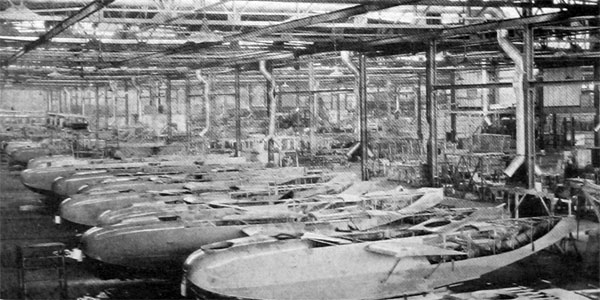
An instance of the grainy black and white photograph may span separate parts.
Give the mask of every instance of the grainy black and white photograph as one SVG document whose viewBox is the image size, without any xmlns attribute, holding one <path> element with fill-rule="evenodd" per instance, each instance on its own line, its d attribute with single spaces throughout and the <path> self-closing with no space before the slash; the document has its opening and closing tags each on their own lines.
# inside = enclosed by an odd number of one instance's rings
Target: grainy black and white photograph
<svg viewBox="0 0 600 300">
<path fill-rule="evenodd" d="M 600 299 L 600 2 L 594 0 L 0 0 L 0 299 L 41 300 L 251 300 L 573 300 Z"/>
</svg>

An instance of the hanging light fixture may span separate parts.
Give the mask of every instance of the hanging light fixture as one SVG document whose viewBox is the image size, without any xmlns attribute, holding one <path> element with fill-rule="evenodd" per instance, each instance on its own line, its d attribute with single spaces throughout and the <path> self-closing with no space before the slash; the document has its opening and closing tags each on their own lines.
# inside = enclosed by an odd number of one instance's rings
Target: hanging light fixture
<svg viewBox="0 0 600 300">
<path fill-rule="evenodd" d="M 202 25 L 199 31 L 193 33 L 189 36 L 188 41 L 191 42 L 197 43 L 214 42 L 222 42 L 224 37 L 220 35 L 211 30 L 208 26 L 208 21 L 206 17 L 206 15 L 204 15 L 204 17 L 202 21 Z"/>
<path fill-rule="evenodd" d="M 337 65 L 335 67 L 334 65 L 334 70 L 328 75 L 334 77 L 340 76 L 343 76 L 344 74 Z"/>
<path fill-rule="evenodd" d="M 48 74 L 47 76 L 53 78 L 60 77 L 64 76 L 64 75 L 60 73 L 55 70 L 54 71 Z"/>
</svg>

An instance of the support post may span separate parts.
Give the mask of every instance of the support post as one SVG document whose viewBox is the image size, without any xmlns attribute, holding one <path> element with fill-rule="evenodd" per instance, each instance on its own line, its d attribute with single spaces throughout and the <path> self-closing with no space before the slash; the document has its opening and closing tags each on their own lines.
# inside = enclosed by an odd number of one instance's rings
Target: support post
<svg viewBox="0 0 600 300">
<path fill-rule="evenodd" d="M 140 123 L 141 123 L 143 113 L 142 104 L 142 99 L 141 101 L 142 95 L 142 87 L 138 85 L 136 87 L 136 104 L 137 122 Z"/>
<path fill-rule="evenodd" d="M 422 83 L 421 76 L 419 73 L 418 76 L 416 94 L 417 94 L 416 103 L 415 107 L 416 106 L 417 130 L 417 137 L 422 144 L 423 140 L 422 119 Z"/>
<path fill-rule="evenodd" d="M 339 94 L 332 94 L 332 102 L 333 102 L 335 98 L 336 114 L 336 126 L 340 127 L 339 126 L 341 120 L 340 116 L 341 112 L 341 107 L 340 105 L 341 101 L 340 96 L 341 98 L 341 94 L 337 93 Z"/>
<path fill-rule="evenodd" d="M 100 118 L 99 91 L 99 87 L 97 83 L 95 86 L 95 130 L 96 148 L 99 148 L 99 136 L 100 122 Z"/>
<path fill-rule="evenodd" d="M 457 114 L 455 113 L 451 113 L 450 116 L 450 123 L 451 128 L 450 139 L 451 142 L 457 142 L 456 138 L 457 134 Z M 450 94 L 450 109 L 451 111 L 455 111 L 457 109 L 456 104 L 456 91 L 455 89 L 451 89 Z M 456 71 L 451 71 L 450 74 L 450 84 L 455 86 L 456 82 Z"/>
<path fill-rule="evenodd" d="M 65 89 L 65 93 L 67 108 L 67 113 L 71 114 L 73 113 L 72 108 L 72 94 L 66 87 Z"/>
<path fill-rule="evenodd" d="M 568 124 L 567 119 L 566 117 L 563 117 L 562 127 L 563 129 L 562 140 L 563 144 L 563 148 L 567 147 L 569 145 L 568 140 L 568 139 L 570 136 Z"/>
<path fill-rule="evenodd" d="M 66 99 L 65 92 L 63 91 L 57 90 L 58 96 L 58 111 L 59 113 L 63 113 L 64 101 L 65 97 Z"/>
<path fill-rule="evenodd" d="M 114 124 L 115 128 L 118 128 L 118 88 L 115 83 L 115 87 L 112 92 L 113 104 L 113 110 Z"/>
<path fill-rule="evenodd" d="M 241 110 L 240 87 L 240 67 L 236 65 L 235 72 L 235 80 L 234 84 L 235 96 L 235 119 L 236 137 L 235 156 L 240 158 L 242 149 L 241 144 Z"/>
<path fill-rule="evenodd" d="M 539 144 L 536 146 L 540 149 L 545 149 L 545 145 L 546 143 L 544 134 L 546 125 L 546 115 L 544 111 L 544 101 L 543 86 L 539 85 L 535 87 L 536 102 L 535 104 L 536 110 L 536 114 L 538 118 L 537 127 L 537 131 L 539 135 L 538 138 Z M 543 69 L 539 67 L 539 72 L 536 81 L 541 82 L 543 81 Z"/>
<path fill-rule="evenodd" d="M 80 88 L 80 97 L 81 113 L 82 115 L 86 115 L 86 96 L 87 92 L 85 91 L 88 89 Z"/>
<path fill-rule="evenodd" d="M 316 97 L 313 91 L 315 91 L 317 87 L 315 86 L 317 85 L 315 79 L 313 58 L 310 58 L 308 64 L 308 83 L 310 92 L 308 101 L 309 111 L 309 120 L 310 128 L 309 132 L 310 146 L 310 152 L 312 155 L 316 154 L 316 127 Z"/>
<path fill-rule="evenodd" d="M 571 129 L 570 133 L 571 145 L 573 149 L 574 147 L 576 143 L 575 143 L 576 121 L 575 117 L 572 114 L 571 119 L 570 125 L 571 124 L 570 130 Z"/>
<path fill-rule="evenodd" d="M 166 90 L 165 95 L 166 93 L 167 115 L 167 144 L 170 144 L 172 140 L 172 129 L 171 125 L 172 121 L 172 101 L 171 97 L 172 87 L 172 83 L 170 78 L 167 78 L 166 83 Z"/>
<path fill-rule="evenodd" d="M 593 67 L 593 75 L 595 83 L 594 86 L 593 95 L 594 110 L 595 114 L 594 119 L 594 125 L 596 129 L 598 129 L 600 125 L 600 84 L 597 82 L 600 81 L 600 61 L 596 60 Z M 600 167 L 600 130 L 594 130 L 594 148 L 592 151 L 592 165 L 597 168 Z M 598 49 L 600 47 L 600 43 L 596 43 Z M 596 35 L 600 38 L 600 33 Z"/>
<path fill-rule="evenodd" d="M 50 112 L 51 110 L 51 103 L 52 99 L 51 94 L 51 90 L 45 89 L 44 92 L 45 97 L 46 101 L 46 112 Z"/>
<path fill-rule="evenodd" d="M 110 110 L 108 94 L 109 90 L 109 89 L 108 85 L 104 90 L 104 96 L 105 114 L 105 129 L 107 129 L 109 128 L 109 124 Z"/>
<path fill-rule="evenodd" d="M 359 88 L 358 87 L 359 93 L 359 106 L 360 128 L 361 161 L 361 179 L 365 181 L 369 180 L 368 167 L 368 139 L 367 116 L 367 88 L 366 57 L 364 54 L 360 54 L 359 59 L 359 70 L 360 74 L 358 82 Z"/>
<path fill-rule="evenodd" d="M 129 87 L 128 82 L 126 79 L 124 82 L 124 90 L 125 116 L 125 123 L 128 127 L 130 124 L 130 118 L 129 99 Z"/>
<path fill-rule="evenodd" d="M 191 142 L 192 138 L 191 129 L 192 131 L 191 124 L 192 119 L 191 121 L 192 116 L 191 111 L 191 106 L 190 87 L 190 82 L 189 78 L 186 78 L 185 81 L 184 93 L 185 101 L 185 116 L 186 124 L 185 122 L 187 142 Z"/>
<path fill-rule="evenodd" d="M 559 147 L 559 143 L 558 124 L 558 116 L 556 113 L 552 115 L 552 127 L 553 139 L 553 143 L 554 149 L 558 149 Z"/>
<path fill-rule="evenodd" d="M 427 158 L 428 178 L 430 186 L 435 186 L 437 179 L 437 115 L 436 117 L 437 109 L 437 104 L 433 87 L 436 83 L 436 64 L 435 59 L 437 44 L 435 40 L 430 40 L 427 51 L 426 68 L 426 103 L 427 109 L 426 116 L 429 126 L 429 136 L 427 146 Z"/>
<path fill-rule="evenodd" d="M 534 54 L 533 28 L 528 25 L 524 25 L 524 69 L 525 73 L 523 77 L 523 90 L 525 110 L 525 135 L 526 175 L 526 184 L 528 189 L 535 189 L 535 183 L 535 131 L 535 90 L 531 87 L 530 82 L 533 78 Z M 532 12 L 532 7 L 525 7 L 525 16 L 531 16 Z"/>
</svg>

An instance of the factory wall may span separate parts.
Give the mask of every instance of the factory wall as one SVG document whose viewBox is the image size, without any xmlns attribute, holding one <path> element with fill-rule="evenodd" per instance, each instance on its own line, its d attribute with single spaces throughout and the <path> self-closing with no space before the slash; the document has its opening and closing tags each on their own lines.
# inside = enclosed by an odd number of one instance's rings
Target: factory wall
<svg viewBox="0 0 600 300">
<path fill-rule="evenodd" d="M 21 86 L 5 87 L 7 86 L 0 86 L 0 109 L 5 109 L 9 110 L 13 109 L 19 111 L 46 111 L 46 102 L 44 92 L 42 89 L 28 88 Z"/>
</svg>

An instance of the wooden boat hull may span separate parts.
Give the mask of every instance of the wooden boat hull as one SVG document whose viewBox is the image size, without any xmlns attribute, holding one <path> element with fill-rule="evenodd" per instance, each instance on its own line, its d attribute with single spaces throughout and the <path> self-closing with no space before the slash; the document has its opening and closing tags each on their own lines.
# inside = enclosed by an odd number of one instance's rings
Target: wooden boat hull
<svg viewBox="0 0 600 300">
<path fill-rule="evenodd" d="M 286 209 L 262 209 L 240 212 L 238 208 L 197 210 L 191 218 L 176 217 L 158 218 L 154 216 L 127 219 L 120 223 L 91 229 L 82 236 L 82 250 L 88 256 L 99 261 L 131 268 L 154 268 L 158 265 L 169 265 L 175 261 L 183 262 L 181 255 L 184 252 L 188 254 L 205 245 L 250 235 L 289 234 L 296 236 L 303 232 L 323 234 L 335 234 L 384 226 L 385 232 L 371 232 L 368 236 L 380 238 L 383 236 L 412 235 L 407 229 L 423 218 L 429 218 L 430 214 L 416 217 L 414 213 L 404 217 L 404 221 L 391 225 L 387 223 L 400 220 L 402 214 L 397 212 L 371 211 L 363 211 L 347 214 L 336 219 L 305 221 L 306 215 L 293 212 Z"/>
<path fill-rule="evenodd" d="M 149 173 L 168 172 L 193 172 L 197 171 L 199 167 L 191 163 L 182 161 L 150 161 L 148 162 L 119 162 L 103 164 L 83 165 L 68 167 L 55 167 L 35 169 L 28 169 L 21 172 L 21 182 L 28 188 L 33 191 L 52 197 L 56 196 L 52 190 L 52 184 L 58 176 L 65 178 L 77 173 L 85 172 L 90 173 L 94 172 L 101 173 L 128 173 L 145 172 Z"/>
<path fill-rule="evenodd" d="M 77 193 L 82 187 L 96 184 L 101 182 L 106 179 L 115 178 L 115 175 L 107 172 L 108 173 L 92 174 L 85 174 L 79 175 L 75 174 L 71 176 L 67 177 L 62 177 L 56 178 L 53 182 L 51 186 L 52 192 L 56 197 L 61 199 L 65 199 Z"/>
<path fill-rule="evenodd" d="M 38 157 L 45 156 L 52 154 L 59 154 L 62 152 L 55 152 L 50 149 L 42 147 L 34 147 L 30 148 L 26 148 L 18 149 L 14 151 L 10 154 L 10 164 L 13 165 L 27 166 L 27 165 L 30 160 Z M 61 153 L 67 153 L 65 150 Z"/>
<path fill-rule="evenodd" d="M 49 156 L 43 156 L 35 158 L 30 160 L 27 165 L 27 169 L 31 169 L 51 167 L 60 167 L 85 163 L 85 160 L 76 158 L 71 155 L 51 155 Z"/>
<path fill-rule="evenodd" d="M 154 195 L 147 193 L 139 193 L 134 192 L 130 193 L 106 194 L 82 196 L 76 195 L 61 202 L 59 209 L 61 218 L 72 223 L 89 226 L 96 226 L 100 215 L 104 212 L 110 210 L 116 210 L 128 207 L 137 203 L 148 203 L 162 201 L 183 201 L 183 196 L 179 195 L 173 196 L 166 196 Z"/>
<path fill-rule="evenodd" d="M 82 237 L 80 247 L 86 257 L 112 265 L 117 265 L 137 269 L 166 271 L 167 268 L 181 270 L 181 265 L 188 255 L 205 245 L 248 236 L 244 231 L 253 226 L 264 231 L 284 232 L 296 234 L 308 229 L 304 223 L 290 223 L 251 225 L 211 226 L 206 223 L 193 226 L 186 225 L 180 222 L 165 221 L 134 225 L 119 225 L 103 227 L 95 227 L 85 232 Z M 329 228 L 330 224 L 323 226 Z"/>
<path fill-rule="evenodd" d="M 565 218 L 542 237 L 513 250 L 498 254 L 445 262 L 431 263 L 425 254 L 388 255 L 364 250 L 372 244 L 391 243 L 417 248 L 428 239 L 440 237 L 434 235 L 328 247 L 313 247 L 308 240 L 292 240 L 234 247 L 226 250 L 204 251 L 200 250 L 190 255 L 185 264 L 184 288 L 198 296 L 213 295 L 243 299 L 378 299 L 413 295 L 431 291 L 436 288 L 476 278 L 533 254 L 557 242 L 568 235 L 575 227 L 575 221 L 571 218 Z"/>
<path fill-rule="evenodd" d="M 265 187 L 262 191 L 267 188 L 267 182 L 264 181 L 272 171 L 270 170 L 250 170 L 247 174 L 243 173 L 235 180 L 179 183 L 175 184 L 165 184 L 148 182 L 134 188 L 140 193 L 124 193 L 117 196 L 111 193 L 103 195 L 101 194 L 88 196 L 82 195 L 75 195 L 68 200 L 63 201 L 60 206 L 60 213 L 62 218 L 73 223 L 81 224 L 91 226 L 99 225 L 98 218 L 102 213 L 109 210 L 114 211 L 126 208 L 137 203 L 154 203 L 162 201 L 173 201 L 178 200 L 183 203 L 184 195 L 173 198 L 166 198 L 156 195 L 151 197 L 144 194 L 145 190 L 161 191 L 171 189 L 190 190 L 190 193 L 199 194 L 210 192 L 231 192 L 233 187 L 241 187 L 240 182 L 250 186 L 260 186 Z M 296 168 L 288 168 L 288 174 L 278 177 L 288 181 L 292 181 L 296 178 L 303 178 L 302 173 L 304 171 Z M 207 197 L 200 196 L 197 200 L 199 202 L 215 200 Z M 219 175 L 210 177 L 217 178 L 228 178 L 228 176 Z M 275 184 L 273 188 L 279 188 Z M 222 194 L 222 198 L 228 195 Z"/>
<path fill-rule="evenodd" d="M 198 219 L 196 212 L 202 214 L 204 209 L 209 208 L 209 202 L 215 208 L 233 206 L 260 208 L 276 208 L 273 204 L 281 204 L 278 209 L 287 209 L 286 204 L 290 206 L 311 202 L 309 197 L 302 197 L 302 196 L 316 194 L 320 195 L 327 194 L 336 194 L 342 192 L 350 183 L 345 181 L 352 176 L 345 176 L 341 178 L 337 176 L 321 185 L 312 186 L 304 190 L 295 190 L 287 195 L 292 197 L 300 196 L 290 204 L 292 200 L 288 199 L 286 195 L 253 195 L 249 198 L 242 198 L 238 200 L 232 199 L 226 191 L 209 193 L 202 194 L 201 203 L 178 202 L 176 203 L 160 201 L 149 203 L 143 203 L 119 209 L 112 209 L 101 214 L 98 218 L 96 226 L 101 226 L 110 225 L 122 222 L 129 219 L 167 216 Z M 315 204 L 322 199 L 314 199 Z M 322 201 L 318 203 L 328 202 Z M 208 185 L 212 183 L 205 183 Z"/>
</svg>

